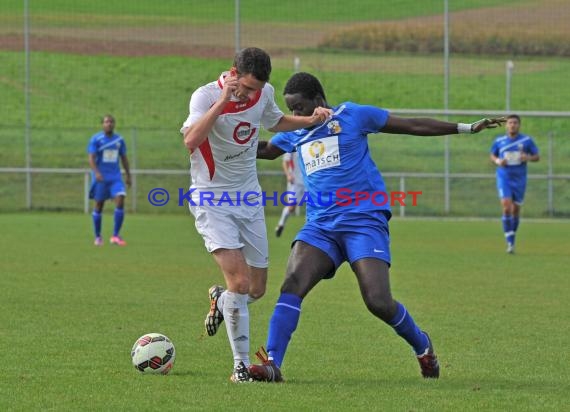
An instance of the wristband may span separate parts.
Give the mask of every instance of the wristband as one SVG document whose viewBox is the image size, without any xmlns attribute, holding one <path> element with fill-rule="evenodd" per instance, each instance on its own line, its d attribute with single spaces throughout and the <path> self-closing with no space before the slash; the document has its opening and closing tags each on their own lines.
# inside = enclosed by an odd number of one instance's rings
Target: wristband
<svg viewBox="0 0 570 412">
<path fill-rule="evenodd" d="M 499 158 L 498 157 L 495 161 L 495 164 L 499 166 L 502 164 L 502 160 Z"/>
<path fill-rule="evenodd" d="M 472 124 L 459 123 L 458 122 L 457 127 L 458 134 L 472 134 Z"/>
</svg>

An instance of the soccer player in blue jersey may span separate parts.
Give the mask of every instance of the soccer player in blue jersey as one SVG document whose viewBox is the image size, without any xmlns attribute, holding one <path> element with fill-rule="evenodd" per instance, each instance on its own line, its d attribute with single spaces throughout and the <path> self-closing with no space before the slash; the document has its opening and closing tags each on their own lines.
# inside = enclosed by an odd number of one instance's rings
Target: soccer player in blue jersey
<svg viewBox="0 0 570 412">
<path fill-rule="evenodd" d="M 490 155 L 491 161 L 497 165 L 496 174 L 497 188 L 503 211 L 502 219 L 503 229 L 507 244 L 507 253 L 514 253 L 515 240 L 516 232 L 519 226 L 520 212 L 524 199 L 527 179 L 527 162 L 535 162 L 540 160 L 538 148 L 531 137 L 520 133 L 520 127 L 521 121 L 519 116 L 514 114 L 507 117 L 506 128 L 506 134 L 496 138 L 492 146 Z"/>
<path fill-rule="evenodd" d="M 419 362 L 422 375 L 427 378 L 439 378 L 439 365 L 429 336 L 418 327 L 404 305 L 394 300 L 390 291 L 389 268 L 391 263 L 388 222 L 391 216 L 390 208 L 383 198 L 372 194 L 386 192 L 384 181 L 369 152 L 367 134 L 380 132 L 428 136 L 478 132 L 486 128 L 498 126 L 503 119 L 484 119 L 472 124 L 458 124 L 429 119 L 406 119 L 393 116 L 383 109 L 346 102 L 332 108 L 333 116 L 321 125 L 295 132 L 277 134 L 268 142 L 259 142 L 258 158 L 273 159 L 287 152 L 296 152 L 303 174 L 305 186 L 311 201 L 307 201 L 307 222 L 295 238 L 289 258 L 284 282 L 269 325 L 267 347 L 268 355 L 263 348 L 257 353 L 263 364 L 250 366 L 250 375 L 257 380 L 275 382 L 282 381 L 281 367 L 289 341 L 298 324 L 303 299 L 320 280 L 333 277 L 341 263 L 348 261 L 357 278 L 362 297 L 369 311 L 392 327 L 412 347 Z M 290 78 L 285 87 L 284 94 L 287 107 L 296 115 L 306 115 L 319 106 L 328 107 L 323 89 L 318 79 L 307 73 L 297 73 Z"/>
<path fill-rule="evenodd" d="M 101 236 L 102 212 L 105 201 L 110 198 L 115 199 L 114 224 L 113 235 L 110 239 L 111 244 L 126 247 L 126 243 L 119 234 L 124 218 L 124 199 L 126 195 L 125 185 L 122 179 L 119 159 L 125 169 L 126 183 L 129 187 L 131 183 L 129 164 L 126 153 L 126 146 L 123 138 L 114 132 L 115 120 L 112 115 L 105 115 L 102 121 L 102 131 L 91 137 L 88 146 L 89 164 L 92 171 L 92 184 L 89 197 L 95 200 L 95 206 L 92 214 L 95 236 L 95 246 L 103 246 L 103 241 Z"/>
</svg>

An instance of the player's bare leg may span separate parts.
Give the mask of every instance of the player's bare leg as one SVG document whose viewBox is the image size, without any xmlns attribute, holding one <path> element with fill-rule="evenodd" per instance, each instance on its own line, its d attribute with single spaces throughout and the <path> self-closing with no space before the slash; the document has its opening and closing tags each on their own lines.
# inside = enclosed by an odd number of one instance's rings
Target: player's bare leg
<svg viewBox="0 0 570 412">
<path fill-rule="evenodd" d="M 94 209 L 92 213 L 92 216 L 94 224 L 95 235 L 94 246 L 103 246 L 103 240 L 101 234 L 102 217 L 102 213 L 104 205 L 104 201 L 95 201 Z"/>
<path fill-rule="evenodd" d="M 226 330 L 234 358 L 234 370 L 230 378 L 234 382 L 246 382 L 251 380 L 247 367 L 249 366 L 249 314 L 247 305 L 250 288 L 250 270 L 240 249 L 217 249 L 212 254 L 223 273 L 227 288 L 224 292 L 219 295 L 212 306 L 222 314 L 222 320 L 226 320 Z M 212 311 L 211 309 L 206 319 L 206 328 L 208 328 L 208 322 Z M 216 330 L 219 325 L 221 321 L 216 326 Z"/>
<path fill-rule="evenodd" d="M 292 335 L 296 328 L 299 320 L 301 304 L 302 300 L 317 283 L 326 275 L 334 272 L 335 268 L 334 264 L 328 255 L 319 249 L 301 241 L 296 241 L 293 247 L 288 262 L 285 279 L 281 289 L 281 294 L 274 310 L 269 326 L 267 346 L 268 353 L 262 348 L 256 353 L 262 364 L 252 365 L 249 370 L 252 377 L 256 380 L 270 382 L 279 382 L 283 380 L 280 369 L 288 345 Z"/>
<path fill-rule="evenodd" d="M 261 298 L 265 294 L 267 281 L 267 275 L 268 271 L 267 268 L 261 268 L 250 266 L 250 277 L 249 296 L 248 303 L 252 303 Z"/>
<path fill-rule="evenodd" d="M 115 197 L 114 228 L 114 233 L 110 240 L 110 243 L 120 246 L 125 246 L 128 244 L 122 238 L 119 234 L 123 222 L 124 216 L 124 202 L 125 196 L 121 195 Z"/>
<path fill-rule="evenodd" d="M 426 378 L 439 378 L 439 365 L 429 336 L 418 327 L 403 305 L 393 299 L 390 288 L 389 275 L 389 266 L 385 261 L 373 258 L 365 258 L 354 262 L 351 266 L 357 278 L 363 299 L 370 312 L 394 328 L 395 332 L 411 345 L 415 352 L 420 365 L 422 376 Z"/>
<path fill-rule="evenodd" d="M 515 206 L 517 209 L 517 220 L 518 218 L 518 205 L 516 205 L 511 198 L 502 198 L 501 203 L 503 214 L 502 219 L 503 225 L 503 229 L 505 236 L 507 244 L 507 253 L 512 254 L 514 253 L 514 249 L 515 231 L 514 224 Z"/>
</svg>

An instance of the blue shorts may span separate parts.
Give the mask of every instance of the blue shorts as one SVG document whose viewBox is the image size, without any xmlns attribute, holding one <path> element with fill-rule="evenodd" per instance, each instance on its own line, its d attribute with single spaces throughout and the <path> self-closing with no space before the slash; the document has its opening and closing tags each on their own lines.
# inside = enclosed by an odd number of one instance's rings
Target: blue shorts
<svg viewBox="0 0 570 412">
<path fill-rule="evenodd" d="M 329 256 L 335 265 L 334 271 L 326 275 L 325 278 L 332 278 L 338 267 L 345 261 L 352 263 L 363 258 L 376 258 L 384 261 L 389 265 L 391 264 L 390 245 L 388 221 L 389 216 L 380 211 L 369 211 L 361 213 L 350 213 L 335 215 L 327 218 L 307 222 L 297 235 L 293 243 L 299 240 L 309 244 L 321 250 Z"/>
<path fill-rule="evenodd" d="M 122 195 L 122 196 L 126 196 L 126 191 L 125 186 L 122 180 L 114 180 L 110 181 L 105 181 L 101 182 L 95 181 L 92 184 L 89 195 L 90 198 L 96 201 L 104 201 L 111 198 Z"/>
<path fill-rule="evenodd" d="M 497 187 L 499 198 L 502 199 L 507 198 L 512 199 L 513 202 L 519 205 L 523 205 L 526 186 L 526 181 L 523 182 L 519 181 L 515 181 L 511 179 L 497 179 Z"/>
</svg>

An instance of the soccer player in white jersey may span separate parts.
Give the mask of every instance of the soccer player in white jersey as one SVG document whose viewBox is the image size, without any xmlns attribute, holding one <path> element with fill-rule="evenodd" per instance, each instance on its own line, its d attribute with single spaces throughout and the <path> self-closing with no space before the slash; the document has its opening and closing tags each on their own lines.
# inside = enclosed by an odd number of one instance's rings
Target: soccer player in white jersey
<svg viewBox="0 0 570 412">
<path fill-rule="evenodd" d="M 224 275 L 226 287 L 212 286 L 209 291 L 210 309 L 205 321 L 206 333 L 211 336 L 216 333 L 220 324 L 225 320 L 227 333 L 234 357 L 234 367 L 230 379 L 234 382 L 246 382 L 251 380 L 248 370 L 249 362 L 249 316 L 247 304 L 261 297 L 265 292 L 268 262 L 268 247 L 262 197 L 256 170 L 256 158 L 259 130 L 261 126 L 273 132 L 294 130 L 313 126 L 326 120 L 332 111 L 325 108 L 316 108 L 311 115 L 303 117 L 284 115 L 274 101 L 274 89 L 268 82 L 271 71 L 271 61 L 267 53 L 257 48 L 246 48 L 237 53 L 230 71 L 222 73 L 217 80 L 198 88 L 191 96 L 188 117 L 181 129 L 186 147 L 191 151 L 191 181 L 189 205 L 197 229 L 204 240 L 207 251 L 211 253 Z"/>
<path fill-rule="evenodd" d="M 503 211 L 502 219 L 503 229 L 507 245 L 507 253 L 514 254 L 515 236 L 519 225 L 520 211 L 524 200 L 527 178 L 527 162 L 535 162 L 539 160 L 539 150 L 531 137 L 520 133 L 520 116 L 510 114 L 507 118 L 506 127 L 506 134 L 496 138 L 492 146 L 490 155 L 491 161 L 497 165 L 496 176 L 497 188 Z"/>
<path fill-rule="evenodd" d="M 282 167 L 287 180 L 287 192 L 292 195 L 288 197 L 287 202 L 288 204 L 284 207 L 279 221 L 275 231 L 276 236 L 280 237 L 284 229 L 287 218 L 297 210 L 297 205 L 304 195 L 305 191 L 305 187 L 303 181 L 303 176 L 298 161 L 298 157 L 293 155 L 290 153 L 285 153 L 283 156 Z"/>
</svg>

